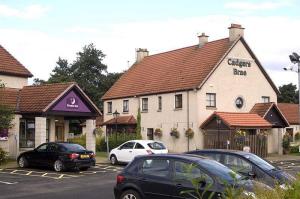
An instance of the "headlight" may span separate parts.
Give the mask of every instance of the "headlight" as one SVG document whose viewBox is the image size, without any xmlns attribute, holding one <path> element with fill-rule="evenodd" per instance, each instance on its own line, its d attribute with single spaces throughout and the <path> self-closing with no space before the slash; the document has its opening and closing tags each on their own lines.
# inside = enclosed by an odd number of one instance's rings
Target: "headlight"
<svg viewBox="0 0 300 199">
<path fill-rule="evenodd" d="M 256 195 L 255 194 L 255 193 L 247 191 L 243 191 L 243 193 L 245 196 L 249 196 L 254 199 L 257 199 Z"/>
</svg>

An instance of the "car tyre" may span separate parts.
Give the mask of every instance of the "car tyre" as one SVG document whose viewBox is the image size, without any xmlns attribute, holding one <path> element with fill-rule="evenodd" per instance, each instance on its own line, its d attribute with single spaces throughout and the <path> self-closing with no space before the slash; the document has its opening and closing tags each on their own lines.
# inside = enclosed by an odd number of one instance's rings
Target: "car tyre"
<svg viewBox="0 0 300 199">
<path fill-rule="evenodd" d="M 120 199 L 141 199 L 140 194 L 134 190 L 128 190 L 124 192 L 121 194 L 121 195 Z"/>
<path fill-rule="evenodd" d="M 29 166 L 28 160 L 27 160 L 25 156 L 21 156 L 18 160 L 18 166 L 21 168 L 25 168 Z"/>
<path fill-rule="evenodd" d="M 118 164 L 118 161 L 116 156 L 115 155 L 111 155 L 110 160 L 111 164 L 114 165 Z"/>
<path fill-rule="evenodd" d="M 57 160 L 55 161 L 53 166 L 55 171 L 57 172 L 61 172 L 65 170 L 65 168 L 63 162 L 61 160 Z"/>
</svg>

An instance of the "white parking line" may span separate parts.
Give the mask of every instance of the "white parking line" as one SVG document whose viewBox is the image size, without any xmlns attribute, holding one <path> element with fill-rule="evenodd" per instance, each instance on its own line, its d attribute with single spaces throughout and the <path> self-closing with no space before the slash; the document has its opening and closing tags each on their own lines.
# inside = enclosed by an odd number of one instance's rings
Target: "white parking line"
<svg viewBox="0 0 300 199">
<path fill-rule="evenodd" d="M 0 183 L 10 185 L 17 184 L 19 182 L 10 182 L 0 181 Z"/>
</svg>

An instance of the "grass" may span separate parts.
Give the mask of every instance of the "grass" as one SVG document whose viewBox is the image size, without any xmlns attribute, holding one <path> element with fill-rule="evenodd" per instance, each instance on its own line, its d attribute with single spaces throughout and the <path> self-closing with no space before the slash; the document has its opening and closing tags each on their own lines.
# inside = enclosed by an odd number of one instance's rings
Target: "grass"
<svg viewBox="0 0 300 199">
<path fill-rule="evenodd" d="M 99 151 L 96 152 L 96 157 L 105 158 L 107 157 L 107 152 Z"/>
</svg>

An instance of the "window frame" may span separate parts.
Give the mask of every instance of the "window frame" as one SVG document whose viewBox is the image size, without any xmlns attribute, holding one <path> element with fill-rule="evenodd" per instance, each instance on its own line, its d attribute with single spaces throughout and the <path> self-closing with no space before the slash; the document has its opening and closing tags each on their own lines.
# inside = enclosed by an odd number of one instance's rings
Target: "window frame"
<svg viewBox="0 0 300 199">
<path fill-rule="evenodd" d="M 206 93 L 206 100 L 205 98 L 206 103 L 206 107 L 209 108 L 216 108 L 216 102 L 217 104 L 216 99 L 216 93 Z M 213 100 L 212 98 L 213 95 Z"/>
<path fill-rule="evenodd" d="M 158 111 L 162 111 L 162 96 L 158 96 Z"/>
<path fill-rule="evenodd" d="M 112 101 L 108 101 L 110 102 L 107 102 L 107 114 L 112 114 Z"/>
<path fill-rule="evenodd" d="M 183 95 L 181 94 L 175 94 L 174 99 L 175 100 L 174 103 L 175 110 L 182 109 L 183 107 Z"/>
<path fill-rule="evenodd" d="M 262 98 L 262 103 L 269 103 L 270 101 L 270 96 L 264 96 L 260 97 Z M 267 101 L 264 100 L 267 99 Z"/>
<path fill-rule="evenodd" d="M 141 99 L 142 101 L 142 112 L 148 112 L 148 104 L 149 106 L 148 102 L 149 102 L 148 98 L 143 98 Z"/>
<path fill-rule="evenodd" d="M 123 113 L 128 113 L 129 111 L 129 100 L 127 99 L 125 100 L 123 100 Z"/>
</svg>

